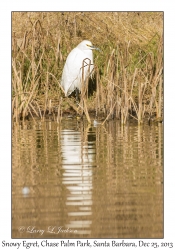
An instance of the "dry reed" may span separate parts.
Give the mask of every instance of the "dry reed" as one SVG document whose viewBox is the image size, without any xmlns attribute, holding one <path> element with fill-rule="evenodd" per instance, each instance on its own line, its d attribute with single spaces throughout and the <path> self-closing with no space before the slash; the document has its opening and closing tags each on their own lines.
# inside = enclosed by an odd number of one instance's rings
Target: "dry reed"
<svg viewBox="0 0 175 250">
<path fill-rule="evenodd" d="M 96 118 L 100 116 L 104 119 L 103 123 L 113 118 L 120 119 L 122 124 L 126 124 L 130 117 L 137 120 L 138 124 L 142 124 L 146 120 L 162 120 L 163 110 L 163 12 L 157 12 L 60 12 L 12 12 L 12 108 L 13 120 L 17 122 L 21 119 L 25 119 L 29 117 L 44 119 L 48 114 L 53 115 L 56 111 L 57 115 L 56 121 L 61 121 L 62 114 L 66 111 L 71 112 L 71 107 L 80 114 L 84 112 L 88 121 L 91 122 L 89 112 L 94 111 Z M 64 98 L 64 92 L 60 85 L 60 80 L 64 63 L 69 52 L 74 47 L 84 39 L 91 40 L 94 44 L 100 48 L 102 52 L 95 52 L 95 64 L 94 77 L 91 94 L 87 87 L 89 85 L 85 83 L 86 89 L 82 89 L 82 93 L 80 103 L 81 108 L 77 108 L 73 98 Z"/>
</svg>

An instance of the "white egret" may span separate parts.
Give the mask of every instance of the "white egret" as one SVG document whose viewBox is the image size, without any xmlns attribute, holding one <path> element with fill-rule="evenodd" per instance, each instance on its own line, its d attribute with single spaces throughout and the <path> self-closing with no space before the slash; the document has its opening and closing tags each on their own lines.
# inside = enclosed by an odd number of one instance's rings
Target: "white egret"
<svg viewBox="0 0 175 250">
<path fill-rule="evenodd" d="M 75 89 L 81 91 L 81 84 L 86 82 L 87 77 L 91 76 L 94 67 L 93 62 L 93 55 L 92 50 L 94 49 L 99 50 L 98 48 L 94 47 L 90 41 L 86 40 L 84 40 L 76 47 L 70 52 L 66 60 L 63 71 L 61 81 L 61 86 L 63 87 L 65 94 L 65 96 L 69 96 Z M 83 77 L 83 82 L 82 80 L 82 76 L 85 76 Z"/>
</svg>

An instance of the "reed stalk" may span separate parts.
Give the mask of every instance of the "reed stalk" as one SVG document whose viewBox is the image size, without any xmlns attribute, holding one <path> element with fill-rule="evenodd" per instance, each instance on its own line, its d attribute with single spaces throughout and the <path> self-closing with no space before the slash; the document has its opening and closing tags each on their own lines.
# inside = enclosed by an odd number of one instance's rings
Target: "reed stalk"
<svg viewBox="0 0 175 250">
<path fill-rule="evenodd" d="M 81 92 L 81 96 L 80 105 L 79 105 L 84 113 L 85 113 L 86 117 L 88 121 L 88 123 L 91 123 L 91 121 L 88 111 L 86 102 L 87 98 L 88 84 L 90 76 L 90 74 L 93 72 L 90 72 L 91 60 L 87 58 L 85 58 L 82 63 L 82 75 Z M 88 67 L 87 73 L 86 77 L 84 71 L 85 67 Z M 89 62 L 87 65 L 86 60 L 90 61 Z"/>
</svg>

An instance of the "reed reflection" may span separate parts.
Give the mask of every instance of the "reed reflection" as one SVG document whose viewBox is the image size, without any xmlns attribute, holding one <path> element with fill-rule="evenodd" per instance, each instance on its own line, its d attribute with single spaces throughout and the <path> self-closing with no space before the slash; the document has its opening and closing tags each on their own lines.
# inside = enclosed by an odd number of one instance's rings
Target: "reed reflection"
<svg viewBox="0 0 175 250">
<path fill-rule="evenodd" d="M 127 126 L 122 126 L 115 121 L 108 122 L 103 126 L 89 127 L 86 122 L 77 122 L 77 120 L 66 120 L 59 124 L 52 122 L 34 124 L 30 123 L 23 127 L 14 127 L 13 138 L 12 199 L 12 233 L 13 237 L 34 238 L 42 236 L 28 233 L 20 234 L 18 228 L 22 225 L 26 228 L 35 225 L 36 230 L 41 229 L 45 230 L 42 238 L 149 238 L 162 238 L 163 232 L 163 126 L 159 125 L 137 127 L 134 123 Z M 46 231 L 50 226 L 59 228 L 77 230 L 77 233 L 67 233 L 51 234 Z"/>
</svg>

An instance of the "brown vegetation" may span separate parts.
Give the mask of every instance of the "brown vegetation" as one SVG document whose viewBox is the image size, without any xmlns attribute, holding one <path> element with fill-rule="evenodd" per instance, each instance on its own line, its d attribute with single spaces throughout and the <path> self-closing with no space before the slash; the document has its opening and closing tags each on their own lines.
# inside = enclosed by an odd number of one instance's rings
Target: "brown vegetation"
<svg viewBox="0 0 175 250">
<path fill-rule="evenodd" d="M 72 114 L 74 110 L 79 114 L 85 113 L 88 120 L 90 122 L 89 112 L 96 118 L 101 117 L 105 121 L 114 118 L 120 119 L 122 124 L 125 124 L 129 118 L 135 118 L 140 125 L 145 119 L 149 120 L 154 119 L 162 121 L 163 103 L 163 12 L 14 12 L 12 15 L 12 110 L 13 120 L 17 122 L 21 119 L 25 119 L 29 117 L 44 119 L 48 115 L 52 115 L 53 119 L 59 122 L 64 114 Z M 64 63 L 69 52 L 80 42 L 85 39 L 90 40 L 93 44 L 101 49 L 101 52 L 94 52 L 95 69 L 94 74 L 94 78 L 89 85 L 88 95 L 84 93 L 78 108 L 73 97 L 65 97 L 60 85 L 60 80 Z"/>
</svg>

